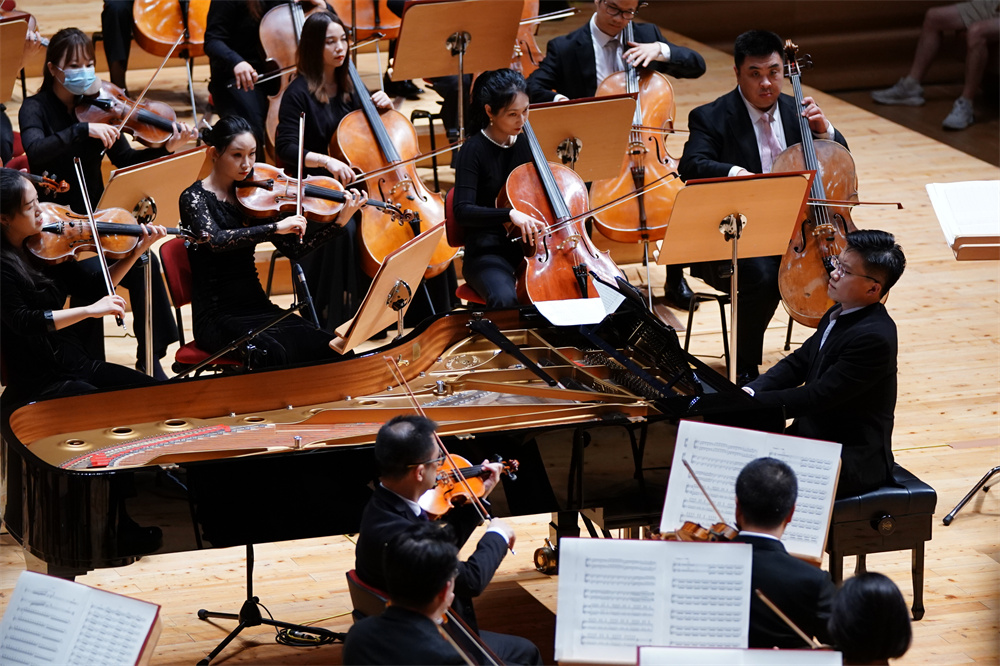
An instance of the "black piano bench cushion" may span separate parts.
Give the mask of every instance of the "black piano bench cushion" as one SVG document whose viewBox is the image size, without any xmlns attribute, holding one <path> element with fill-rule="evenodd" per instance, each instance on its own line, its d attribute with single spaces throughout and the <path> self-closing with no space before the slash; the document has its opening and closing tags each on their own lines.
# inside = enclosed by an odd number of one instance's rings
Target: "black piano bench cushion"
<svg viewBox="0 0 1000 666">
<path fill-rule="evenodd" d="M 934 514 L 937 497 L 935 490 L 898 464 L 894 464 L 893 475 L 896 486 L 885 486 L 861 495 L 843 498 L 835 502 L 832 517 L 832 523 L 838 523 L 874 519 L 886 514 L 897 516 L 913 514 Z"/>
</svg>

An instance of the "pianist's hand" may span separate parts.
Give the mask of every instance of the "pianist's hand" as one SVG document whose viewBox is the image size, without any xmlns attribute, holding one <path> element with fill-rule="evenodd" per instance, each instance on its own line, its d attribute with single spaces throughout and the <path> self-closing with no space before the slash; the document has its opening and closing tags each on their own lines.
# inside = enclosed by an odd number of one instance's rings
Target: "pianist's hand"
<svg viewBox="0 0 1000 666">
<path fill-rule="evenodd" d="M 490 470 L 490 475 L 484 482 L 484 498 L 489 496 L 499 480 L 500 474 L 503 468 L 503 464 L 498 462 L 489 462 L 488 460 L 484 460 L 482 466 Z"/>
</svg>

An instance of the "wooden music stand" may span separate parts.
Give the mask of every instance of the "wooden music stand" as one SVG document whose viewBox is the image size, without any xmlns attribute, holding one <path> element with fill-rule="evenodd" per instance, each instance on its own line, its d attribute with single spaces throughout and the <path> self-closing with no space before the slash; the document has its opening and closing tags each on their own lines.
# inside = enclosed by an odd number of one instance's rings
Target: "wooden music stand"
<svg viewBox="0 0 1000 666">
<path fill-rule="evenodd" d="M 548 161 L 566 165 L 573 169 L 587 182 L 617 177 L 627 148 L 636 102 L 632 95 L 618 95 L 607 97 L 548 103 L 531 107 L 530 118 L 531 126 Z"/>
<path fill-rule="evenodd" d="M 379 269 L 355 317 L 343 324 L 334 331 L 337 337 L 330 341 L 330 348 L 344 355 L 396 321 L 398 328 L 397 340 L 402 336 L 403 318 L 433 253 L 445 232 L 445 223 L 442 222 L 415 237 L 387 255 Z"/>
<path fill-rule="evenodd" d="M 16 12 L 23 15 L 8 18 L 0 22 L 0 103 L 5 103 L 11 99 L 14 85 L 23 66 L 25 37 L 28 29 L 27 14 Z"/>
<path fill-rule="evenodd" d="M 809 191 L 815 172 L 808 171 L 688 181 L 685 187 L 678 192 L 657 260 L 660 265 L 684 264 L 727 259 L 732 263 L 731 290 L 730 354 L 729 379 L 735 383 L 737 363 L 738 258 L 782 255 L 787 247 L 792 231 L 803 217 Z"/>
<path fill-rule="evenodd" d="M 465 71 L 478 72 L 508 67 L 519 27 L 523 3 L 506 0 L 445 0 L 440 2 L 409 3 L 405 6 L 399 33 L 392 77 L 394 81 L 443 76 L 458 73 L 458 99 L 465 99 L 464 78 Z M 460 140 L 464 138 L 464 104 L 458 104 Z"/>
<path fill-rule="evenodd" d="M 176 226 L 179 219 L 179 199 L 181 192 L 208 172 L 211 166 L 206 156 L 207 146 L 202 146 L 139 164 L 115 170 L 111 175 L 103 194 L 95 209 L 119 207 L 129 211 L 138 218 L 143 218 L 169 226 Z M 147 253 L 141 259 L 143 264 L 146 302 L 145 315 L 145 368 L 148 375 L 153 377 L 152 310 L 152 266 Z"/>
</svg>

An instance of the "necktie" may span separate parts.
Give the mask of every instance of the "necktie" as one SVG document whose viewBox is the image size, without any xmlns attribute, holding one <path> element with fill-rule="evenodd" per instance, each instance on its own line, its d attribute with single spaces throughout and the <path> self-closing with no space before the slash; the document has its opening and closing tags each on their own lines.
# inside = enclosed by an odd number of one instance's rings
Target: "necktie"
<svg viewBox="0 0 1000 666">
<path fill-rule="evenodd" d="M 768 113 L 761 116 L 759 121 L 761 125 L 761 137 L 763 148 L 761 152 L 762 162 L 762 172 L 767 174 L 771 172 L 774 159 L 781 153 L 780 145 L 775 137 L 771 127 L 771 114 Z"/>
</svg>

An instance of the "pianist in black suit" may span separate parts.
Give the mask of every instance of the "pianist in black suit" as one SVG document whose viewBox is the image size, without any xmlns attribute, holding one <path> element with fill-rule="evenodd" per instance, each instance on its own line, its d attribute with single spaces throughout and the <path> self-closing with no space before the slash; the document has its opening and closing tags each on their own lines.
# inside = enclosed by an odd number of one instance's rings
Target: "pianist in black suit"
<svg viewBox="0 0 1000 666">
<path fill-rule="evenodd" d="M 745 388 L 766 405 L 783 405 L 787 417 L 795 419 L 788 432 L 793 435 L 842 443 L 843 448 L 838 497 L 855 495 L 876 489 L 890 481 L 893 462 L 891 442 L 897 393 L 897 329 L 881 300 L 902 274 L 905 267 L 905 255 L 891 234 L 876 230 L 863 230 L 847 234 L 847 246 L 836 260 L 828 285 L 828 295 L 837 303 L 822 318 L 815 333 L 799 348 Z"/>
<path fill-rule="evenodd" d="M 381 590 L 387 590 L 387 580 L 383 565 L 383 558 L 387 542 L 410 526 L 429 519 L 418 503 L 419 498 L 436 484 L 437 472 L 445 459 L 434 437 L 435 422 L 419 416 L 400 416 L 391 420 L 382 427 L 377 435 L 374 452 L 381 473 L 380 482 L 363 513 L 356 550 L 356 572 L 363 582 Z M 493 518 L 472 555 L 459 565 L 452 606 L 473 629 L 478 629 L 471 600 L 485 589 L 515 538 L 513 530 L 503 521 Z M 537 646 L 522 638 L 483 631 L 480 636 L 506 664 L 541 664 Z M 441 519 L 454 529 L 455 545 L 461 548 L 481 521 L 474 506 L 468 505 L 453 509 Z M 492 472 L 484 482 L 485 496 L 492 491 L 499 479 L 501 464 L 482 461 Z"/>
<path fill-rule="evenodd" d="M 784 462 L 771 458 L 759 458 L 748 463 L 738 476 L 736 484 L 736 521 L 740 531 L 736 541 L 751 544 L 753 548 L 752 589 L 759 589 L 801 629 L 824 643 L 828 642 L 827 623 L 836 589 L 829 574 L 787 553 L 780 539 L 793 515 L 797 496 L 797 480 L 793 470 Z M 755 595 L 751 594 L 749 648 L 807 648 L 803 640 Z"/>
</svg>

